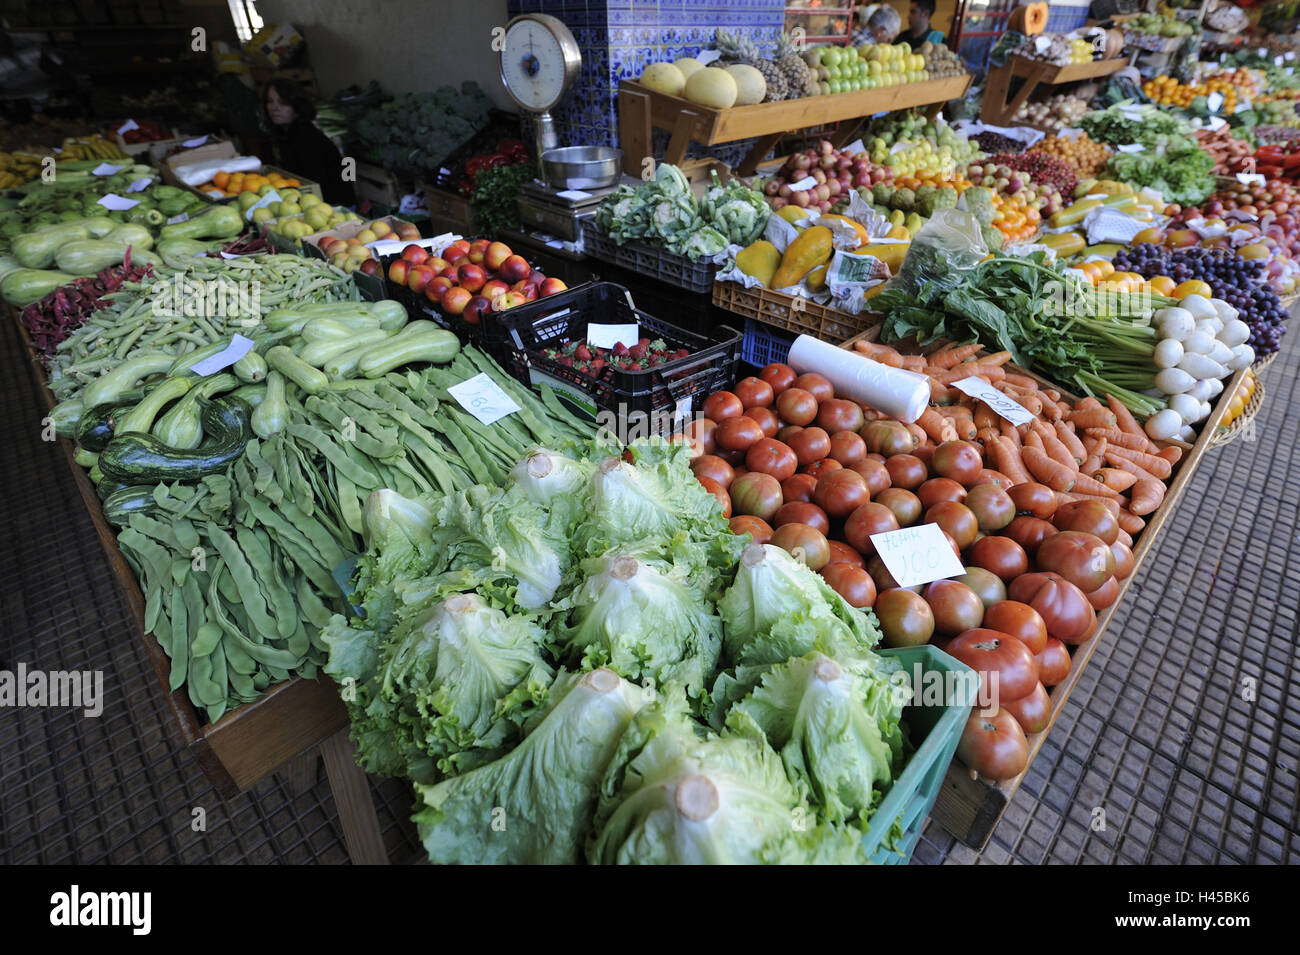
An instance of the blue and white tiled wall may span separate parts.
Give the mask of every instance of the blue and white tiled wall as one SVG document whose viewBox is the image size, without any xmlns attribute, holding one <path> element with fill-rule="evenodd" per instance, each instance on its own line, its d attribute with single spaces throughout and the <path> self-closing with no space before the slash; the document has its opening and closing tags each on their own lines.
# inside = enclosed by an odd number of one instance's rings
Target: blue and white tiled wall
<svg viewBox="0 0 1300 955">
<path fill-rule="evenodd" d="M 549 13 L 567 24 L 582 50 L 583 62 L 579 82 L 554 114 L 562 145 L 618 145 L 617 91 L 619 79 L 634 79 L 651 63 L 694 55 L 712 44 L 718 27 L 750 35 L 761 48 L 769 51 L 783 27 L 785 0 L 508 0 L 509 15 L 532 12 Z M 743 144 L 711 149 L 709 153 L 734 164 L 747 151 Z M 656 149 L 666 146 L 666 134 L 656 135 Z"/>
</svg>

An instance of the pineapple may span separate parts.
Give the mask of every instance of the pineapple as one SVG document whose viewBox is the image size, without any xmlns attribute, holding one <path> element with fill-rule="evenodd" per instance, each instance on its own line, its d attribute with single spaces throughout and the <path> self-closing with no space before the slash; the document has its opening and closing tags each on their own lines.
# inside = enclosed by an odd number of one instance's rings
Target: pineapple
<svg viewBox="0 0 1300 955">
<path fill-rule="evenodd" d="M 788 33 L 782 32 L 777 43 L 776 54 L 777 58 L 776 65 L 784 75 L 789 92 L 788 99 L 814 95 L 817 90 L 816 73 L 796 51 Z"/>
<path fill-rule="evenodd" d="M 786 76 L 776 62 L 762 57 L 753 41 L 745 36 L 733 35 L 720 28 L 717 32 L 716 47 L 722 55 L 722 63 L 738 63 L 752 66 L 762 74 L 766 83 L 767 91 L 763 101 L 770 102 L 782 100 L 789 96 L 789 86 Z"/>
</svg>

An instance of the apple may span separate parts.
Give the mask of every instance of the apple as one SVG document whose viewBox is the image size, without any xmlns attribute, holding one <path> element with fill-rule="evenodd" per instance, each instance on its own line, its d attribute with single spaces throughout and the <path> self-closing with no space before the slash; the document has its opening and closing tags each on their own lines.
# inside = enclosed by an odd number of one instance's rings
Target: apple
<svg viewBox="0 0 1300 955">
<path fill-rule="evenodd" d="M 513 253 L 509 246 L 504 243 L 498 241 L 491 243 L 486 251 L 484 262 L 488 269 L 494 271 L 498 270 L 501 266 Z"/>
<path fill-rule="evenodd" d="M 360 245 L 364 245 L 375 241 L 379 238 L 374 231 L 368 228 L 364 228 L 356 235 L 354 240 L 349 240 L 355 242 Z"/>
<path fill-rule="evenodd" d="M 457 284 L 473 293 L 477 293 L 483 288 L 487 281 L 487 274 L 481 265 L 471 263 L 460 265 L 457 270 Z"/>
<path fill-rule="evenodd" d="M 440 273 L 448 267 L 449 263 L 444 259 L 438 256 L 431 256 L 424 262 L 437 273 Z"/>
<path fill-rule="evenodd" d="M 461 315 L 473 297 L 472 293 L 460 286 L 453 286 L 444 293 L 441 300 L 441 308 L 450 315 Z"/>
<path fill-rule="evenodd" d="M 552 277 L 546 279 L 542 284 L 539 290 L 541 296 L 545 297 L 559 293 L 567 289 L 567 285 L 559 278 Z"/>
<path fill-rule="evenodd" d="M 425 289 L 425 296 L 436 304 L 440 302 L 445 293 L 455 286 L 451 279 L 444 276 L 436 276 L 429 281 Z"/>
<path fill-rule="evenodd" d="M 504 260 L 498 270 L 498 277 L 512 285 L 529 276 L 532 270 L 526 259 L 518 255 L 511 255 Z"/>
<path fill-rule="evenodd" d="M 510 286 L 506 283 L 498 279 L 492 279 L 487 282 L 481 290 L 481 294 L 490 300 L 494 299 L 500 295 L 504 294 L 510 290 Z"/>
<path fill-rule="evenodd" d="M 392 228 L 386 223 L 381 220 L 375 220 L 367 226 L 371 232 L 375 235 L 377 239 L 383 239 L 393 234 Z"/>
<path fill-rule="evenodd" d="M 462 250 L 467 254 L 470 250 L 470 241 L 463 239 L 459 239 L 452 242 L 448 247 L 448 249 L 455 248 Z M 446 257 L 445 252 L 444 253 L 444 257 Z"/>
<path fill-rule="evenodd" d="M 468 251 L 468 256 L 471 262 L 478 264 L 482 264 L 486 258 L 487 251 L 492 244 L 491 240 L 483 239 L 477 239 L 472 242 Z"/>
<path fill-rule="evenodd" d="M 435 276 L 432 271 L 422 266 L 415 266 L 408 269 L 407 280 L 407 287 L 417 293 L 422 292 L 426 286 Z"/>
<path fill-rule="evenodd" d="M 420 238 L 419 229 L 412 224 L 406 223 L 399 223 L 395 231 L 399 240 L 406 241 L 412 241 Z"/>
<path fill-rule="evenodd" d="M 410 264 L 407 260 L 398 258 L 390 264 L 388 272 L 388 278 L 392 281 L 401 285 L 406 285 L 408 272 Z"/>
<path fill-rule="evenodd" d="M 448 264 L 436 274 L 449 278 L 454 285 L 456 282 L 458 265 L 452 264 Z"/>
<path fill-rule="evenodd" d="M 402 251 L 401 258 L 410 263 L 415 264 L 426 263 L 430 258 L 428 250 L 421 246 L 416 244 L 408 244 Z"/>
<path fill-rule="evenodd" d="M 379 261 L 373 258 L 368 258 L 360 264 L 359 271 L 367 275 L 380 275 L 382 270 Z"/>
<path fill-rule="evenodd" d="M 546 276 L 540 270 L 532 270 L 526 280 L 535 285 L 539 286 L 546 280 Z"/>
<path fill-rule="evenodd" d="M 345 247 L 346 243 L 336 237 L 330 236 L 326 236 L 319 241 L 318 248 L 328 257 L 332 257 L 335 253 L 337 247 Z"/>
<path fill-rule="evenodd" d="M 482 314 L 490 312 L 492 307 L 492 301 L 481 295 L 475 295 L 465 307 L 462 313 L 462 319 L 469 324 L 478 324 Z"/>
<path fill-rule="evenodd" d="M 501 312 L 526 303 L 527 299 L 526 300 L 520 292 L 510 291 L 496 298 L 492 303 L 492 310 L 495 312 Z"/>
<path fill-rule="evenodd" d="M 455 264 L 468 258 L 468 251 L 454 244 L 443 251 L 441 257 L 450 264 Z"/>
<path fill-rule="evenodd" d="M 539 296 L 538 292 L 539 286 L 533 284 L 526 279 L 516 282 L 511 288 L 512 292 L 522 295 L 526 301 L 535 301 Z"/>
</svg>

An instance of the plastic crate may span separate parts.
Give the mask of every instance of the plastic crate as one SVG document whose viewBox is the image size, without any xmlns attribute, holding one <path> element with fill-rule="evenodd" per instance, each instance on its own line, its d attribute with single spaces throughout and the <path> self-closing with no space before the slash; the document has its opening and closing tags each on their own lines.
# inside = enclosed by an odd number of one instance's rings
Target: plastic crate
<svg viewBox="0 0 1300 955">
<path fill-rule="evenodd" d="M 709 261 L 694 262 L 684 255 L 678 255 L 637 242 L 629 242 L 620 246 L 598 229 L 592 216 L 582 219 L 582 234 L 583 250 L 588 256 L 695 293 L 709 293 L 718 267 Z"/>
<path fill-rule="evenodd" d="M 738 283 L 718 281 L 713 284 L 712 304 L 751 320 L 798 334 L 806 334 L 834 344 L 839 344 L 880 323 L 882 317 L 869 312 L 854 314 L 808 300 L 758 287 L 748 289 Z"/>
<path fill-rule="evenodd" d="M 760 369 L 771 363 L 783 363 L 787 361 L 790 348 L 793 343 L 793 338 L 781 335 L 769 327 L 746 317 L 741 360 Z"/>
<path fill-rule="evenodd" d="M 613 413 L 620 437 L 669 431 L 698 411 L 705 396 L 730 386 L 739 362 L 742 334 L 724 325 L 702 335 L 670 324 L 636 309 L 627 289 L 614 283 L 594 282 L 508 312 L 510 342 L 506 368 L 527 385 L 549 384 L 572 409 L 600 421 L 603 413 Z M 571 340 L 586 340 L 589 324 L 639 324 L 642 336 L 664 340 L 668 348 L 687 348 L 691 355 L 644 371 L 624 371 L 606 367 L 598 379 L 546 357 L 542 349 Z"/>
<path fill-rule="evenodd" d="M 879 650 L 881 655 L 899 660 L 912 680 L 919 666 L 923 679 L 933 672 L 946 681 L 950 679 L 954 694 L 950 699 L 945 689 L 945 705 L 936 707 L 908 705 L 903 714 L 915 751 L 873 815 L 864 842 L 870 861 L 875 864 L 907 864 L 931 810 L 936 801 L 974 702 L 978 679 L 970 668 L 932 645 Z M 892 846 L 885 843 L 894 822 L 898 823 L 904 834 Z"/>
</svg>

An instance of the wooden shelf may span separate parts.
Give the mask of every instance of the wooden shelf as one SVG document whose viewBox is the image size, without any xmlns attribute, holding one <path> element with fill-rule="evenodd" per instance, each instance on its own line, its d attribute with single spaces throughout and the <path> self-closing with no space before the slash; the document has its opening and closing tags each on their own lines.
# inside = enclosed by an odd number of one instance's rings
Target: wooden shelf
<svg viewBox="0 0 1300 955">
<path fill-rule="evenodd" d="M 810 126 L 853 120 L 880 113 L 915 107 L 932 107 L 935 112 L 950 100 L 964 96 L 971 82 L 970 74 L 859 91 L 721 109 L 710 108 L 679 97 L 653 91 L 633 81 L 622 81 L 618 93 L 620 145 L 623 151 L 625 172 L 639 177 L 644 157 L 653 155 L 651 133 L 653 127 L 672 130 L 672 137 L 663 161 L 680 164 L 691 140 L 708 146 L 757 137 L 758 141 L 737 171 L 747 177 L 783 134 Z"/>
<path fill-rule="evenodd" d="M 1039 85 L 1058 85 L 1110 75 L 1129 65 L 1126 57 L 1120 57 L 1059 66 L 1012 55 L 1003 66 L 990 68 L 980 119 L 991 125 L 1007 125 L 1013 123 L 1015 114 L 1034 95 Z M 1011 81 L 1018 78 L 1024 80 L 1018 90 L 1009 100 Z"/>
</svg>

